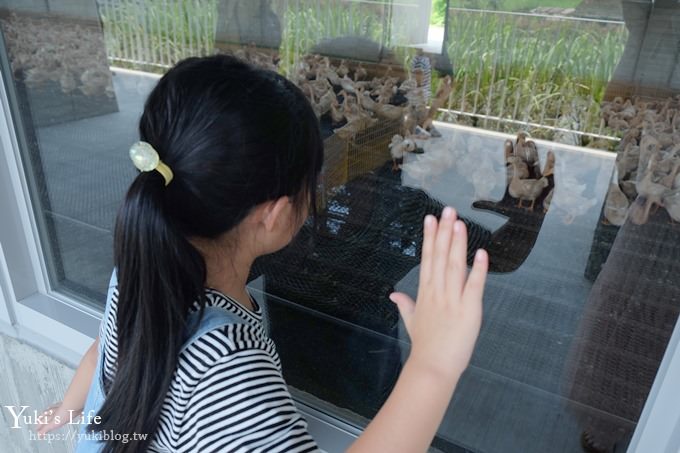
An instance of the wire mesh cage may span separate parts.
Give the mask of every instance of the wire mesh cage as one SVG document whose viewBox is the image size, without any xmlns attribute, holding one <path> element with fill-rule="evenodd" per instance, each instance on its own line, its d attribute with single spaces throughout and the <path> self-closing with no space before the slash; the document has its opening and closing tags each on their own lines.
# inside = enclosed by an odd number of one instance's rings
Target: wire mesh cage
<svg viewBox="0 0 680 453">
<path fill-rule="evenodd" d="M 381 120 L 375 125 L 367 128 L 357 133 L 354 137 L 347 141 L 348 167 L 348 175 L 349 179 L 373 170 L 384 164 L 390 157 L 388 146 L 393 136 L 400 133 L 402 122 L 401 118 L 394 120 Z"/>
<path fill-rule="evenodd" d="M 326 208 L 329 199 L 338 187 L 361 175 L 381 167 L 390 157 L 388 146 L 393 135 L 399 134 L 402 124 L 401 118 L 394 120 L 381 120 L 377 124 L 365 128 L 349 139 L 343 139 L 334 134 L 327 138 L 324 142 L 324 163 L 321 173 L 317 198 L 317 205 L 322 209 Z"/>
</svg>

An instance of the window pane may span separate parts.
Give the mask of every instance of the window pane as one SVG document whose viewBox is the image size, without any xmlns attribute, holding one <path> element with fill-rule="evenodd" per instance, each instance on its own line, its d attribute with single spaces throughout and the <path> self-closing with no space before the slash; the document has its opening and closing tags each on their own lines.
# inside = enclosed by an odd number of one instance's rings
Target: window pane
<svg viewBox="0 0 680 453">
<path fill-rule="evenodd" d="M 433 444 L 440 451 L 519 452 L 580 451 L 584 442 L 625 448 L 638 420 L 677 318 L 680 298 L 679 262 L 680 112 L 677 48 L 680 12 L 676 2 L 507 0 L 482 1 L 214 0 L 9 1 L 0 18 L 7 61 L 3 74 L 15 96 L 15 116 L 53 286 L 101 306 L 112 265 L 112 228 L 116 210 L 136 171 L 128 159 L 128 147 L 138 139 L 137 124 L 145 99 L 161 74 L 182 58 L 226 52 L 279 72 L 296 82 L 315 103 L 325 141 L 325 158 L 318 198 L 318 231 L 309 219 L 289 247 L 255 261 L 250 277 L 261 277 L 270 330 L 282 359 L 285 377 L 301 400 L 363 427 L 388 397 L 409 351 L 410 339 L 388 294 L 395 291 L 417 294 L 423 217 L 453 205 L 469 225 L 469 258 L 481 246 L 490 252 L 491 270 L 484 302 L 484 322 L 472 363 L 461 381 Z"/>
</svg>

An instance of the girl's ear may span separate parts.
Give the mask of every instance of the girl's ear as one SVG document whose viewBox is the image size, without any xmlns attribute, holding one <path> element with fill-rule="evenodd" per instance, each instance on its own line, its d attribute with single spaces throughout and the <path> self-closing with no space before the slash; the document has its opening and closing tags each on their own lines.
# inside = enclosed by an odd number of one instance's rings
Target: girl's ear
<svg viewBox="0 0 680 453">
<path fill-rule="evenodd" d="M 271 232 L 275 228 L 277 221 L 279 221 L 286 208 L 290 203 L 290 198 L 287 196 L 283 196 L 275 200 L 270 202 L 265 208 L 264 216 L 262 220 L 264 224 L 267 231 Z"/>
</svg>

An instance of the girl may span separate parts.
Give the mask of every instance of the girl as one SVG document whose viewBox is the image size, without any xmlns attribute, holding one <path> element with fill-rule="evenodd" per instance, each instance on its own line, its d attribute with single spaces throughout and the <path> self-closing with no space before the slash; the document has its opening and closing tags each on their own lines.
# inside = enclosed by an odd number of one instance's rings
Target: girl
<svg viewBox="0 0 680 453">
<path fill-rule="evenodd" d="M 283 381 L 278 356 L 261 323 L 261 309 L 245 289 L 250 267 L 257 256 L 272 253 L 288 245 L 310 213 L 314 218 L 317 181 L 324 156 L 316 115 L 301 91 L 284 77 L 225 56 L 186 59 L 167 72 L 148 97 L 139 127 L 142 142 L 132 148 L 133 161 L 142 170 L 129 189 L 116 220 L 114 239 L 114 273 L 98 338 L 85 355 L 62 402 L 48 410 L 38 432 L 44 434 L 64 423 L 70 411 L 85 411 L 89 436 L 83 436 L 76 451 L 137 452 L 141 451 L 202 452 L 221 451 L 305 452 L 318 450 Z M 399 307 L 413 346 L 390 398 L 350 449 L 354 452 L 425 452 L 433 438 L 458 381 L 470 359 L 481 324 L 481 304 L 488 263 L 486 252 L 479 250 L 469 277 L 466 265 L 467 232 L 452 208 L 445 208 L 440 221 L 426 216 L 417 304 L 403 292 L 389 296 Z"/>
</svg>

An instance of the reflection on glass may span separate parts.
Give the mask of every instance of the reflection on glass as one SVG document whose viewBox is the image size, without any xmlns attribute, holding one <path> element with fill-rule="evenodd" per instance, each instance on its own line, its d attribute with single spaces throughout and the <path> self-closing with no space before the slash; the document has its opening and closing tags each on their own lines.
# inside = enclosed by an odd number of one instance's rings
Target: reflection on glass
<svg viewBox="0 0 680 453">
<path fill-rule="evenodd" d="M 678 6 L 669 2 L 573 2 L 558 8 L 537 2 L 518 9 L 512 1 L 449 1 L 412 0 L 395 2 L 331 0 L 102 0 L 77 2 L 48 1 L 43 8 L 10 0 L 0 16 L 7 65 L 2 70 L 11 92 L 33 198 L 54 285 L 101 304 L 111 266 L 111 230 L 116 208 L 134 173 L 127 156 L 144 100 L 161 73 L 181 58 L 229 52 L 256 65 L 285 74 L 303 90 L 316 110 L 326 143 L 319 195 L 319 229 L 307 223 L 289 248 L 257 260 L 252 270 L 267 300 L 270 331 L 278 346 L 286 377 L 300 398 L 361 426 L 374 415 L 388 395 L 408 354 L 409 342 L 389 293 L 396 290 L 416 295 L 424 215 L 439 215 L 444 205 L 454 205 L 469 227 L 471 256 L 479 246 L 490 251 L 491 265 L 482 331 L 471 366 L 462 379 L 433 445 L 442 451 L 506 452 L 580 451 L 583 445 L 626 445 L 642 409 L 678 315 L 680 284 L 677 258 L 680 153 L 680 112 L 675 42 Z"/>
</svg>

